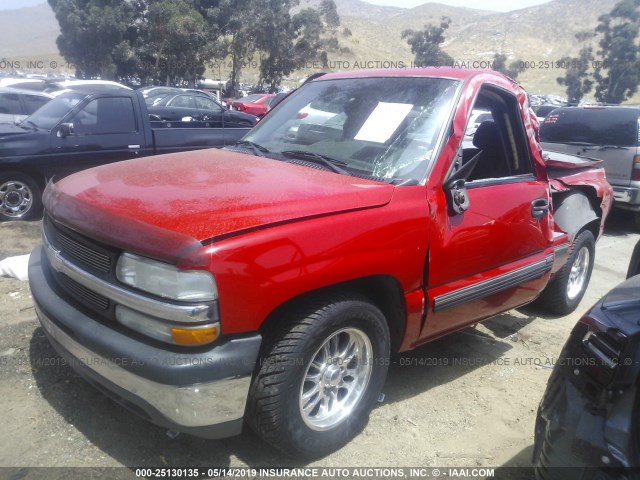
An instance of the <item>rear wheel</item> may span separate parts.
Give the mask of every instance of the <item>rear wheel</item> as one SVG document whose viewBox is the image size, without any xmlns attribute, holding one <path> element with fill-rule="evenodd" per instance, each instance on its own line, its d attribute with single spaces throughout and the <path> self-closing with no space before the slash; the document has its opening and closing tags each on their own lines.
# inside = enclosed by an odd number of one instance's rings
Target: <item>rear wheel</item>
<svg viewBox="0 0 640 480">
<path fill-rule="evenodd" d="M 36 182 L 29 176 L 19 172 L 7 172 L 0 175 L 0 220 L 24 220 L 33 218 L 40 214 L 42 207 L 41 192 Z"/>
<path fill-rule="evenodd" d="M 251 388 L 247 411 L 249 424 L 264 440 L 288 454 L 308 458 L 319 458 L 343 446 L 363 429 L 384 383 L 388 369 L 390 344 L 388 327 L 385 318 L 378 308 L 359 296 L 321 298 L 307 306 L 290 311 L 280 332 L 266 339 L 267 344 Z"/>
<path fill-rule="evenodd" d="M 595 242 L 592 232 L 584 230 L 576 237 L 570 254 L 566 263 L 551 282 L 547 286 L 537 302 L 551 312 L 563 315 L 569 314 L 575 310 L 583 297 L 589 282 L 593 267 L 595 252 Z"/>
</svg>

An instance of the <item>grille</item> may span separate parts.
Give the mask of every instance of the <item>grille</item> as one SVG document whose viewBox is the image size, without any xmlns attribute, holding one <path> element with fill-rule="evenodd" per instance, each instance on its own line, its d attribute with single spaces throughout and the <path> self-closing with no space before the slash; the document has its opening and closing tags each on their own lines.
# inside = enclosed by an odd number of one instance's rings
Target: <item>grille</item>
<svg viewBox="0 0 640 480">
<path fill-rule="evenodd" d="M 72 295 L 82 301 L 82 302 L 100 310 L 107 311 L 110 306 L 110 300 L 103 296 L 98 294 L 87 288 L 63 274 L 59 274 L 58 277 L 59 284 Z"/>
<path fill-rule="evenodd" d="M 63 256 L 76 260 L 102 273 L 107 273 L 111 272 L 112 266 L 112 260 L 111 256 L 86 243 L 79 241 L 56 226 L 51 221 L 47 221 L 47 230 L 51 240 L 57 248 L 61 250 Z"/>
</svg>

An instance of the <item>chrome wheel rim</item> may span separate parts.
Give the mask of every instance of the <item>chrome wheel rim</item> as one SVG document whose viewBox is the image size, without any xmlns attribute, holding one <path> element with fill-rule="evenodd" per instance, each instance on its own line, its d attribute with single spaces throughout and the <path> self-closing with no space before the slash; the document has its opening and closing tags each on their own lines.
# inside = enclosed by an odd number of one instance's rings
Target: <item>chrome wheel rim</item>
<svg viewBox="0 0 640 480">
<path fill-rule="evenodd" d="M 573 300 L 579 296 L 583 289 L 585 284 L 589 268 L 590 258 L 590 254 L 589 249 L 584 245 L 579 251 L 571 267 L 567 288 L 567 296 L 569 300 Z"/>
<path fill-rule="evenodd" d="M 317 431 L 327 430 L 334 427 L 346 419 L 356 407 L 366 391 L 372 370 L 372 347 L 369 338 L 362 330 L 355 328 L 346 328 L 333 333 L 316 351 L 306 369 L 299 395 L 299 408 L 303 420 L 308 427 Z"/>
<path fill-rule="evenodd" d="M 3 183 L 0 187 L 0 212 L 5 216 L 11 218 L 19 218 L 25 215 L 30 209 L 33 203 L 33 195 L 31 189 L 23 182 L 13 180 Z"/>
</svg>

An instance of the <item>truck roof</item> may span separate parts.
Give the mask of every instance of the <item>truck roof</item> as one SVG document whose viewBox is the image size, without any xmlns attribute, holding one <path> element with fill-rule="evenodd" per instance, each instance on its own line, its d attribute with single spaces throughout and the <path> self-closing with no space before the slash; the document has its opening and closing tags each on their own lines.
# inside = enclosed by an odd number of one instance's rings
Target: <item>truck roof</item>
<svg viewBox="0 0 640 480">
<path fill-rule="evenodd" d="M 448 78 L 462 80 L 467 80 L 473 77 L 482 75 L 491 78 L 499 79 L 504 81 L 505 79 L 515 84 L 515 82 L 504 74 L 488 69 L 470 69 L 447 67 L 425 67 L 421 68 L 376 69 L 355 70 L 351 71 L 328 73 L 312 81 L 321 81 L 333 79 L 370 77 L 414 77 L 418 76 Z"/>
</svg>

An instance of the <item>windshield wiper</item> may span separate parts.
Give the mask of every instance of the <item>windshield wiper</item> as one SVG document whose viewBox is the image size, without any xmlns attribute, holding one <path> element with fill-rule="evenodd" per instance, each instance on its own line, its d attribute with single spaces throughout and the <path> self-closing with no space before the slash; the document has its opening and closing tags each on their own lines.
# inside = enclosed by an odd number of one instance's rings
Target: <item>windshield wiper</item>
<svg viewBox="0 0 640 480">
<path fill-rule="evenodd" d="M 301 150 L 290 150 L 281 152 L 282 155 L 289 157 L 317 163 L 325 166 L 334 172 L 345 175 L 350 175 L 350 173 L 340 167 L 342 166 L 346 166 L 346 163 L 317 153 Z"/>
<path fill-rule="evenodd" d="M 269 153 L 269 150 L 263 146 L 251 141 L 244 140 L 240 140 L 233 145 L 236 146 L 245 146 L 249 148 L 254 154 L 254 155 L 262 157 L 266 156 L 265 154 Z"/>
<path fill-rule="evenodd" d="M 27 119 L 25 119 L 15 124 L 21 127 L 26 124 L 31 124 L 36 131 L 39 127 L 33 122 Z"/>
</svg>

